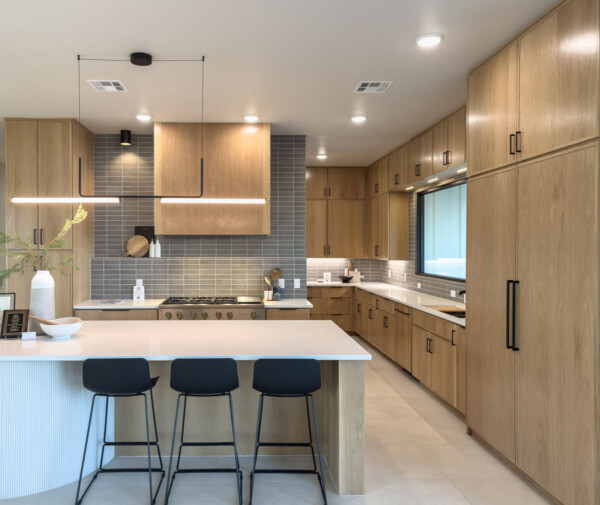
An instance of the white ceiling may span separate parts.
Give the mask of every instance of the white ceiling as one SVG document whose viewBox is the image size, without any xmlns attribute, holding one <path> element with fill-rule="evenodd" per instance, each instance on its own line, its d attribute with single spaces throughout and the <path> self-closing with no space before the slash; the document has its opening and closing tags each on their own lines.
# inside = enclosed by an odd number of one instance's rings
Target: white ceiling
<svg viewBox="0 0 600 505">
<path fill-rule="evenodd" d="M 206 55 L 205 120 L 209 122 L 241 122 L 244 114 L 257 113 L 262 121 L 272 123 L 273 133 L 308 135 L 307 164 L 366 166 L 465 103 L 467 72 L 555 3 L 551 0 L 109 0 L 22 0 L 0 3 L 0 117 L 77 117 L 77 53 L 87 57 L 126 58 L 132 51 L 146 51 L 158 58 L 194 58 Z M 151 125 L 143 125 L 134 118 L 136 112 L 147 109 L 156 121 L 200 121 L 199 63 L 157 63 L 144 68 L 125 63 L 82 62 L 82 122 L 96 133 L 115 133 L 126 127 L 136 133 L 151 132 Z M 130 91 L 122 95 L 97 93 L 83 80 L 93 78 L 122 79 Z M 383 95 L 359 95 L 352 92 L 359 80 L 394 80 L 393 86 Z M 423 50 L 415 45 L 415 37 L 426 32 L 441 32 L 445 39 L 437 49 Z M 360 113 L 369 116 L 365 124 L 358 126 L 350 122 L 351 115 Z M 330 156 L 325 163 L 314 158 L 321 148 Z M 4 150 L 4 125 L 2 121 L 0 148 Z"/>
</svg>

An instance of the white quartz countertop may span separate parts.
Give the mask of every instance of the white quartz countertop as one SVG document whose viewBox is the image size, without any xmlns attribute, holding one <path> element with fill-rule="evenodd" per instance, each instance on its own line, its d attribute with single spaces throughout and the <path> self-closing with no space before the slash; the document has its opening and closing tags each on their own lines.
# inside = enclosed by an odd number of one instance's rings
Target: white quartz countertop
<svg viewBox="0 0 600 505">
<path fill-rule="evenodd" d="M 165 300 L 163 299 L 152 299 L 141 301 L 134 301 L 130 299 L 125 299 L 120 302 L 122 303 L 112 304 L 106 304 L 100 303 L 104 300 L 96 299 L 98 300 L 88 300 L 74 305 L 74 310 L 117 310 L 148 309 L 152 309 L 156 310 L 160 304 Z"/>
<path fill-rule="evenodd" d="M 412 308 L 422 311 L 464 327 L 465 325 L 465 319 L 455 317 L 435 309 L 430 308 L 429 306 L 444 307 L 455 307 L 464 309 L 465 305 L 461 303 L 414 291 L 390 284 L 378 282 L 347 283 L 337 282 L 326 283 L 308 282 L 307 287 L 347 286 L 354 287 L 396 302 L 401 303 Z"/>
<path fill-rule="evenodd" d="M 124 300 L 120 303 L 116 304 L 102 304 L 100 300 L 88 300 L 74 305 L 74 310 L 121 310 L 144 309 L 156 309 L 165 299 L 152 299 L 139 302 L 131 300 Z M 304 308 L 309 309 L 314 306 L 306 299 L 286 299 L 279 301 L 264 301 L 265 308 L 286 309 L 295 309 Z"/>
<path fill-rule="evenodd" d="M 54 340 L 50 338 L 41 338 L 31 341 L 23 341 L 19 339 L 0 340 L 0 361 L 80 361 L 94 357 L 142 357 L 152 361 L 169 361 L 181 357 L 205 358 L 228 357 L 238 360 L 254 360 L 262 358 L 297 358 L 338 361 L 343 360 L 371 360 L 371 355 L 332 321 L 309 320 L 293 321 L 229 321 L 184 321 L 85 321 L 79 332 L 69 340 Z"/>
<path fill-rule="evenodd" d="M 304 299 L 285 299 L 278 301 L 264 301 L 265 308 L 284 309 L 310 309 L 314 307 L 308 300 Z"/>
</svg>

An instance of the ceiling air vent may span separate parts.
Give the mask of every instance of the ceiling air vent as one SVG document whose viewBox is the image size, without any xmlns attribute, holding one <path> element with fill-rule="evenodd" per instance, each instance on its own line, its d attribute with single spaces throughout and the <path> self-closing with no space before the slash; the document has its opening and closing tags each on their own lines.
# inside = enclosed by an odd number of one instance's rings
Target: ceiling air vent
<svg viewBox="0 0 600 505">
<path fill-rule="evenodd" d="M 123 83 L 118 80 L 89 80 L 87 81 L 96 91 L 101 92 L 126 92 L 127 90 Z"/>
<path fill-rule="evenodd" d="M 382 93 L 386 92 L 393 83 L 393 81 L 360 81 L 353 91 L 356 93 Z"/>
</svg>

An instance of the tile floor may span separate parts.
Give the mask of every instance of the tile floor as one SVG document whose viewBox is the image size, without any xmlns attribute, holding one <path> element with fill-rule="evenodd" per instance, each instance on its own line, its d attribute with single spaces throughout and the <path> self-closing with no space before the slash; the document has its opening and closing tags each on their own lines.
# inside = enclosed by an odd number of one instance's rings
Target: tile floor
<svg viewBox="0 0 600 505">
<path fill-rule="evenodd" d="M 375 359 L 366 366 L 366 495 L 341 497 L 335 494 L 332 484 L 328 480 L 328 500 L 330 505 L 542 505 L 549 503 L 522 481 L 465 433 L 465 424 L 420 386 L 416 381 L 374 350 L 370 349 Z M 302 475 L 260 475 L 256 478 L 254 505 L 322 505 L 316 477 Z M 169 501 L 170 505 L 201 503 L 205 505 L 237 505 L 235 476 L 226 474 L 179 475 Z M 148 503 L 146 474 L 101 475 L 84 500 L 84 505 L 135 505 Z M 52 491 L 24 498 L 0 501 L 4 505 L 61 505 L 74 503 L 76 483 Z M 247 503 L 251 457 L 242 457 L 244 476 L 244 503 Z M 287 466 L 307 464 L 306 458 L 292 457 L 285 460 Z M 279 457 L 265 457 L 261 464 L 276 466 L 282 462 Z M 210 458 L 210 464 L 223 465 L 221 458 Z M 164 496 L 162 488 L 157 503 L 162 504 Z M 134 457 L 117 464 L 132 464 Z"/>
</svg>

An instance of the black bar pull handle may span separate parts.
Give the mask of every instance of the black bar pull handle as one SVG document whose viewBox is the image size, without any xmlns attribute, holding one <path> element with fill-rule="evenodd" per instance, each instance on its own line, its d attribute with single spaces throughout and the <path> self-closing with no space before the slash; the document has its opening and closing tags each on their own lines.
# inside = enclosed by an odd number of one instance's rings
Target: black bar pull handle
<svg viewBox="0 0 600 505">
<path fill-rule="evenodd" d="M 357 305 L 357 313 L 361 313 L 361 305 L 359 302 Z"/>
<path fill-rule="evenodd" d="M 521 131 L 517 131 L 516 133 L 515 140 L 515 147 L 516 153 L 521 153 L 521 139 L 522 133 Z"/>
<path fill-rule="evenodd" d="M 43 245 L 43 229 L 39 229 L 39 235 L 40 241 L 40 245 Z"/>
<path fill-rule="evenodd" d="M 327 188 L 324 188 L 324 197 L 327 197 Z"/>
<path fill-rule="evenodd" d="M 452 152 L 449 150 L 447 151 L 446 152 L 446 164 L 449 165 L 451 164 L 452 155 L 451 157 Z"/>
<path fill-rule="evenodd" d="M 447 151 L 444 151 L 443 154 L 443 164 L 444 166 L 447 165 Z"/>
<path fill-rule="evenodd" d="M 37 245 L 37 229 L 34 229 L 33 232 L 33 244 L 36 245 Z"/>
<path fill-rule="evenodd" d="M 511 285 L 513 284 L 513 280 L 507 280 L 506 297 L 506 349 L 512 349 L 510 342 L 510 301 Z"/>
<path fill-rule="evenodd" d="M 515 155 L 515 151 L 513 147 L 513 141 L 515 141 L 516 135 L 514 134 L 510 134 L 509 137 L 509 151 L 511 155 Z"/>
<path fill-rule="evenodd" d="M 452 346 L 456 346 L 455 339 L 456 330 L 453 329 L 451 332 L 451 344 Z"/>
<path fill-rule="evenodd" d="M 388 316 L 384 316 L 384 320 L 383 322 L 384 328 L 388 329 Z"/>
<path fill-rule="evenodd" d="M 411 314 L 406 312 L 405 312 L 399 309 L 395 308 L 394 310 L 397 312 L 402 314 L 405 315 L 409 316 Z"/>
<path fill-rule="evenodd" d="M 416 176 L 420 176 L 421 174 L 421 169 L 420 171 L 421 165 L 420 163 L 415 166 L 415 174 Z"/>
<path fill-rule="evenodd" d="M 399 174 L 395 174 L 394 177 L 394 185 L 398 185 L 399 183 Z"/>
<path fill-rule="evenodd" d="M 330 198 L 331 194 L 331 189 L 329 186 L 328 191 L 328 195 Z"/>
<path fill-rule="evenodd" d="M 378 193 L 379 191 L 379 184 L 377 183 L 375 183 L 374 187 L 375 193 Z"/>
<path fill-rule="evenodd" d="M 514 352 L 519 351 L 519 347 L 517 347 L 516 336 L 516 287 L 519 283 L 518 279 L 512 282 L 512 313 L 513 311 L 512 318 L 512 332 L 513 338 L 511 347 Z"/>
</svg>

